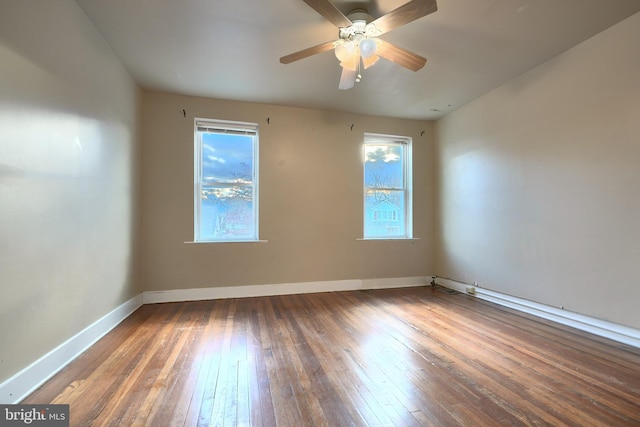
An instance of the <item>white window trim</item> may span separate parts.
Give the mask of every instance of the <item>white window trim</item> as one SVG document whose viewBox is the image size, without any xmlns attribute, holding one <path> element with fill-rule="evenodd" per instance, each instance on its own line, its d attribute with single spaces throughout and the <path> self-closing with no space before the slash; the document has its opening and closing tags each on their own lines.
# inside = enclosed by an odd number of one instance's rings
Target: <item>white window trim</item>
<svg viewBox="0 0 640 427">
<path fill-rule="evenodd" d="M 412 159 L 412 138 L 405 136 L 384 134 L 372 133 L 364 133 L 364 140 L 362 148 L 363 186 L 363 200 L 362 204 L 363 210 L 363 224 L 362 229 L 363 233 L 363 237 L 356 240 L 418 240 L 413 237 L 413 206 Z M 364 236 L 365 228 L 366 206 L 366 196 L 367 188 L 365 184 L 366 180 L 365 173 L 365 145 L 374 145 L 377 141 L 385 145 L 394 144 L 402 145 L 406 148 L 404 149 L 405 161 L 403 167 L 403 180 L 405 184 L 405 236 L 382 236 L 376 237 Z"/>
<path fill-rule="evenodd" d="M 193 233 L 194 239 L 185 243 L 205 244 L 216 243 L 248 243 L 267 242 L 259 239 L 259 145 L 259 127 L 257 123 L 212 119 L 194 118 L 194 193 L 193 197 L 194 209 L 194 224 Z M 202 239 L 199 232 L 201 217 L 201 204 L 199 201 L 202 189 L 202 184 L 200 180 L 202 164 L 202 143 L 200 130 L 209 129 L 226 133 L 234 133 L 255 134 L 253 146 L 252 160 L 253 172 L 252 180 L 253 184 L 253 189 L 252 193 L 254 212 L 254 236 L 250 238 L 238 239 Z"/>
</svg>

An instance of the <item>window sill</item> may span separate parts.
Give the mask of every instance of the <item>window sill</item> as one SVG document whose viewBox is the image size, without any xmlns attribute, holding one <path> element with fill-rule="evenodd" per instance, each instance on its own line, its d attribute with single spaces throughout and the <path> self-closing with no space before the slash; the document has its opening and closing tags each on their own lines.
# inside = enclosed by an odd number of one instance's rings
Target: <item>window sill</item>
<svg viewBox="0 0 640 427">
<path fill-rule="evenodd" d="M 397 237 L 399 238 L 358 238 L 355 240 L 362 241 L 416 241 L 421 239 L 419 238 L 403 238 Z"/>
<path fill-rule="evenodd" d="M 186 241 L 183 243 L 188 244 L 194 244 L 198 245 L 205 244 L 229 244 L 256 243 L 266 243 L 269 241 L 267 240 L 244 240 L 240 241 Z"/>
</svg>

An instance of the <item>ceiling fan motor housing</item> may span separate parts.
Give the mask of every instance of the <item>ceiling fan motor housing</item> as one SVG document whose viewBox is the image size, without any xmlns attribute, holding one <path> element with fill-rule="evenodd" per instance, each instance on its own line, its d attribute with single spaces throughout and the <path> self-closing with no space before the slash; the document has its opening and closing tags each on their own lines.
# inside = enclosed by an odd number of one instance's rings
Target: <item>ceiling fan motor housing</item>
<svg viewBox="0 0 640 427">
<path fill-rule="evenodd" d="M 365 38 L 375 37 L 380 35 L 380 31 L 378 31 L 373 23 L 369 23 L 365 20 L 357 19 L 352 21 L 352 25 L 347 27 L 343 27 L 339 28 L 339 38 L 343 40 L 348 40 L 357 42 Z"/>
<path fill-rule="evenodd" d="M 351 21 L 353 22 L 358 21 L 365 21 L 365 24 L 373 21 L 374 20 L 372 16 L 364 9 L 355 9 L 353 10 L 347 14 L 347 18 Z"/>
</svg>

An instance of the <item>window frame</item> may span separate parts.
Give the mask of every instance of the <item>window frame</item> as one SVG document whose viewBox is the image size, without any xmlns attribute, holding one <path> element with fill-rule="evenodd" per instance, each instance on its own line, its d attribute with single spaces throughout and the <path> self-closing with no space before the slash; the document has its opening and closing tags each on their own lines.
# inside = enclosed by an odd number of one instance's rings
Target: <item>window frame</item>
<svg viewBox="0 0 640 427">
<path fill-rule="evenodd" d="M 258 123 L 204 118 L 194 118 L 194 230 L 194 243 L 225 243 L 248 242 L 259 242 L 259 127 Z M 203 136 L 206 133 L 235 134 L 253 135 L 252 148 L 252 174 L 251 179 L 253 215 L 253 233 L 250 237 L 228 238 L 206 238 L 201 235 L 202 208 L 201 197 L 203 187 L 202 176 L 203 166 L 202 162 Z M 221 182 L 217 185 L 231 187 L 231 184 Z M 204 132 L 208 129 L 214 132 Z"/>
<path fill-rule="evenodd" d="M 362 149 L 363 187 L 363 236 L 362 240 L 408 240 L 413 239 L 413 194 L 412 171 L 412 138 L 407 136 L 394 135 L 374 133 L 364 133 Z M 404 195 L 404 228 L 403 233 L 395 235 L 380 236 L 372 235 L 367 235 L 367 193 L 375 188 L 378 190 L 402 191 Z M 402 178 L 403 184 L 401 188 L 367 187 L 366 171 L 366 146 L 378 145 L 399 146 L 403 149 Z M 401 216 L 396 214 L 396 221 L 400 220 Z"/>
</svg>

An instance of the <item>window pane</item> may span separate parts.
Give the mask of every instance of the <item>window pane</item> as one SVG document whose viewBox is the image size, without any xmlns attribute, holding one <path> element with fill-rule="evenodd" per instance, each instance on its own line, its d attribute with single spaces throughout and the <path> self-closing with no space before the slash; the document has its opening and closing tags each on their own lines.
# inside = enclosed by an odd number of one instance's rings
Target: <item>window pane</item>
<svg viewBox="0 0 640 427">
<path fill-rule="evenodd" d="M 194 241 L 253 241 L 258 239 L 258 167 L 257 163 L 258 143 L 257 124 L 216 120 L 195 119 L 196 139 L 194 212 Z"/>
<path fill-rule="evenodd" d="M 399 189 L 404 187 L 404 175 L 403 170 L 404 154 L 402 145 L 373 145 L 367 144 L 365 147 L 365 186 L 371 188 L 395 188 Z"/>
<path fill-rule="evenodd" d="M 364 227 L 363 234 L 364 238 L 395 239 L 412 238 L 411 209 L 411 138 L 399 136 L 376 134 L 365 134 L 363 150 L 364 196 Z"/>
<path fill-rule="evenodd" d="M 367 191 L 365 195 L 365 208 L 364 229 L 366 237 L 406 237 L 405 226 L 405 192 L 401 190 L 379 190 L 373 189 Z"/>
<path fill-rule="evenodd" d="M 239 240 L 255 238 L 253 201 L 252 186 L 219 186 L 207 185 L 202 187 L 201 196 L 200 229 L 200 238 L 206 240 Z"/>
<path fill-rule="evenodd" d="M 210 133 L 204 133 L 202 136 L 202 179 L 203 183 L 209 182 L 226 183 L 240 183 L 251 184 L 253 179 L 253 141 L 254 137 L 250 135 L 241 135 Z"/>
</svg>

